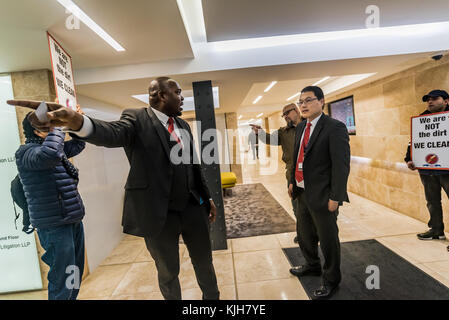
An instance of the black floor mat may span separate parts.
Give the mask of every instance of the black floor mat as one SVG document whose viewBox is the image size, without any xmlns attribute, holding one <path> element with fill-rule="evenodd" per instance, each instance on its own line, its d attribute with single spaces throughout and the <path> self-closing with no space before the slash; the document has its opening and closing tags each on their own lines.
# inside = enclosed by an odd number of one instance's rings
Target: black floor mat
<svg viewBox="0 0 449 320">
<path fill-rule="evenodd" d="M 390 300 L 394 299 L 401 300 L 449 300 L 449 289 L 445 286 L 386 247 L 375 240 L 365 240 L 363 241 L 346 242 L 341 244 L 341 263 L 342 281 L 332 300 Z M 283 249 L 289 261 L 292 266 L 303 264 L 305 261 L 299 247 Z M 315 290 L 320 284 L 320 277 L 309 276 L 300 278 L 300 281 L 310 298 Z M 378 267 L 380 289 L 367 289 L 366 280 L 371 276 L 368 282 L 373 285 L 372 279 L 373 271 L 367 272 L 368 265 Z M 322 264 L 324 261 L 321 250 L 319 250 Z"/>
</svg>

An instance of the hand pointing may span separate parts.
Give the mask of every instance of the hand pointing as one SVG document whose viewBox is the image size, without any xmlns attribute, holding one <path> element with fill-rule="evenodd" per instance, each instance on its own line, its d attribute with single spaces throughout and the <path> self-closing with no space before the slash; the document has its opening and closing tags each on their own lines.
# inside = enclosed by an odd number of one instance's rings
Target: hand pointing
<svg viewBox="0 0 449 320">
<path fill-rule="evenodd" d="M 49 131 L 55 127 L 66 127 L 71 130 L 78 131 L 82 127 L 84 119 L 82 115 L 79 113 L 63 106 L 57 103 L 50 102 L 46 102 L 49 112 L 47 112 L 48 122 L 40 122 L 34 112 L 30 114 L 29 119 L 33 127 L 40 131 Z M 11 105 L 30 108 L 35 110 L 40 106 L 41 101 L 24 100 L 8 100 L 7 103 Z"/>
</svg>

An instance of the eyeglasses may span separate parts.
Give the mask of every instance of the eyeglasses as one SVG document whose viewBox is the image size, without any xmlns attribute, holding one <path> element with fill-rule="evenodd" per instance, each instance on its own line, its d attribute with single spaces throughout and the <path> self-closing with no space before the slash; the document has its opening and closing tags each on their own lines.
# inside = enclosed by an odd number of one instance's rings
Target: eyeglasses
<svg viewBox="0 0 449 320">
<path fill-rule="evenodd" d="M 304 100 L 299 100 L 298 102 L 298 106 L 301 106 L 303 104 L 308 104 L 313 101 L 316 100 L 318 100 L 318 98 L 314 97 L 316 98 L 308 98 Z"/>
<path fill-rule="evenodd" d="M 288 115 L 291 111 L 295 110 L 295 108 L 291 108 L 293 109 L 290 109 L 286 111 L 283 112 L 282 117 L 284 117 L 288 116 Z"/>
</svg>

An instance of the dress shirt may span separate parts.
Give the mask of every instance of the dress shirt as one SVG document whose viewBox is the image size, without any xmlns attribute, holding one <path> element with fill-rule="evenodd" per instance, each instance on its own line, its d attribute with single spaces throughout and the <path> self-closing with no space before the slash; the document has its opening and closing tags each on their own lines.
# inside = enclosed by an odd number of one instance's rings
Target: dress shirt
<svg viewBox="0 0 449 320">
<path fill-rule="evenodd" d="M 315 128 L 317 123 L 321 117 L 323 113 L 322 112 L 319 116 L 314 119 L 315 120 L 309 121 L 307 119 L 307 123 L 311 123 L 310 129 L 309 142 L 310 144 L 310 139 L 312 136 L 314 129 Z M 298 183 L 296 180 L 296 185 L 301 188 L 305 188 L 304 182 L 304 178 L 302 181 Z M 305 130 L 307 126 L 307 124 L 302 134 L 300 142 L 300 148 L 301 148 L 302 143 L 303 141 Z M 298 158 L 297 156 L 296 163 L 297 163 L 300 154 L 300 150 L 299 148 L 298 154 Z M 296 164 L 295 166 L 295 171 L 296 169 Z M 302 168 L 302 162 L 300 165 L 301 165 Z M 305 154 L 304 155 L 305 157 Z"/>
</svg>

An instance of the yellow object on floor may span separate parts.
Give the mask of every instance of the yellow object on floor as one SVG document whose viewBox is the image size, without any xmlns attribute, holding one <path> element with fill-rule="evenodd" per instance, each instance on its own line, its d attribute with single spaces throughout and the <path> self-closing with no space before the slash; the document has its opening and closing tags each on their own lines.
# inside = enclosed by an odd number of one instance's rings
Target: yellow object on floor
<svg viewBox="0 0 449 320">
<path fill-rule="evenodd" d="M 221 179 L 222 187 L 223 189 L 227 188 L 231 188 L 235 186 L 237 181 L 237 177 L 236 177 L 235 173 L 231 172 L 222 172 L 221 175 Z"/>
</svg>

